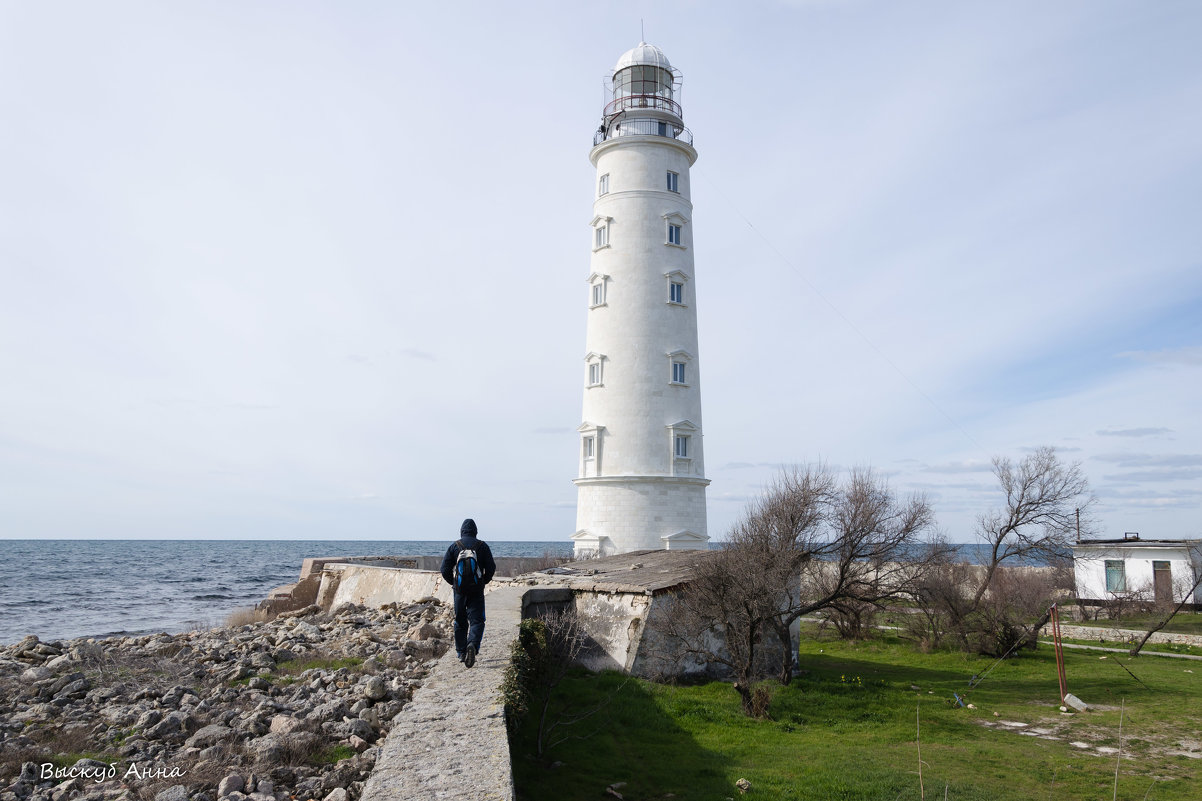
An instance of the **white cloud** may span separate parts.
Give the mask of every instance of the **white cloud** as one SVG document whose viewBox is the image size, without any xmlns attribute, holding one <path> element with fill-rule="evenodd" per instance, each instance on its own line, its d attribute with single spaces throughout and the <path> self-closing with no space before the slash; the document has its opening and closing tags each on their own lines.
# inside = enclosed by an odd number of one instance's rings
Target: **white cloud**
<svg viewBox="0 0 1202 801">
<path fill-rule="evenodd" d="M 1143 428 L 1113 429 L 1109 430 L 1099 430 L 1095 432 L 1098 436 L 1115 437 L 1130 437 L 1137 438 L 1141 437 L 1158 436 L 1165 434 L 1173 433 L 1171 429 L 1160 427 L 1145 427 Z"/>
</svg>

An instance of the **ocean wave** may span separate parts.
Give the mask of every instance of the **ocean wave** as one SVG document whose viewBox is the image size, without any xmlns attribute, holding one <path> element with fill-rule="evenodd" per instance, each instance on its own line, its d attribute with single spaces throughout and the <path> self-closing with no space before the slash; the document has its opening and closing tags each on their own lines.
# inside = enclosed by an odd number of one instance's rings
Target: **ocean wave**
<svg viewBox="0 0 1202 801">
<path fill-rule="evenodd" d="M 232 600 L 234 596 L 223 594 L 206 594 L 202 595 L 192 596 L 190 600 L 195 601 L 222 600 Z"/>
<path fill-rule="evenodd" d="M 48 600 L 44 599 L 27 599 L 18 601 L 8 601 L 0 602 L 0 609 L 13 609 L 27 607 L 46 606 L 52 603 Z"/>
</svg>

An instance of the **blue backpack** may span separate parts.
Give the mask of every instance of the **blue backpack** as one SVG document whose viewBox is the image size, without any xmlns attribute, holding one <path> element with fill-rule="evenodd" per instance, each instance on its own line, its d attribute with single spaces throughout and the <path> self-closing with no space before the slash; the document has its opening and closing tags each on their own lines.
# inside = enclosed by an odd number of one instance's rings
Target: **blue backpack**
<svg viewBox="0 0 1202 801">
<path fill-rule="evenodd" d="M 461 547 L 454 570 L 454 578 L 455 588 L 461 591 L 475 589 L 483 586 L 484 571 L 480 564 L 475 550 Z"/>
</svg>

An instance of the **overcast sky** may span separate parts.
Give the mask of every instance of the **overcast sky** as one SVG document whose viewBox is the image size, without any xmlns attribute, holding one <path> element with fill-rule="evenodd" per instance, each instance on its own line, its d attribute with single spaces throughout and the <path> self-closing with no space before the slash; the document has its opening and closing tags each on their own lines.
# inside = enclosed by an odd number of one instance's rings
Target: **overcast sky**
<svg viewBox="0 0 1202 801">
<path fill-rule="evenodd" d="M 710 533 L 717 538 L 780 464 L 811 461 L 875 467 L 901 492 L 929 492 L 943 530 L 956 542 L 971 539 L 974 516 L 997 502 L 989 459 L 1049 444 L 1084 466 L 1099 500 L 1100 534 L 1202 537 L 1202 5 L 1195 2 L 864 2 L 694 3 L 109 2 L 0 2 L 0 537 L 447 539 L 472 515 L 485 538 L 566 540 L 573 532 L 594 173 L 587 157 L 612 63 L 644 34 L 684 73 L 683 109 L 700 157 L 691 175 Z"/>
</svg>

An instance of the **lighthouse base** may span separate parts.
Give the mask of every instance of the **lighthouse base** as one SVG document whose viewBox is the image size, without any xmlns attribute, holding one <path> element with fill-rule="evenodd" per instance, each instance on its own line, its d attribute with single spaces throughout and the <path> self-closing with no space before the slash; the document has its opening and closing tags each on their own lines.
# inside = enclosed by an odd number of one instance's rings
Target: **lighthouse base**
<svg viewBox="0 0 1202 801">
<path fill-rule="evenodd" d="M 577 531 L 573 537 L 575 556 L 598 555 L 604 556 L 638 550 L 678 550 L 707 548 L 709 539 L 706 526 L 706 487 L 710 481 L 700 478 L 656 476 L 607 476 L 574 480 L 578 488 Z"/>
</svg>

